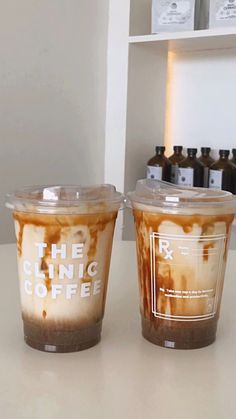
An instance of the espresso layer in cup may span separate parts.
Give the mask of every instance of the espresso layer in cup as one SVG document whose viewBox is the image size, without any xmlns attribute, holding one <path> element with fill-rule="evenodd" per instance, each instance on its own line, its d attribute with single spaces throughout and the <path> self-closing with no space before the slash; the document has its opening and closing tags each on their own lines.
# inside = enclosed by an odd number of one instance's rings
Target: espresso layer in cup
<svg viewBox="0 0 236 419">
<path fill-rule="evenodd" d="M 201 347 L 214 341 L 217 320 L 219 315 L 227 253 L 229 233 L 233 219 L 233 215 L 185 215 L 161 214 L 135 209 L 134 214 L 136 227 L 139 280 L 141 300 L 141 312 L 143 319 L 143 332 L 145 337 L 155 343 L 170 347 L 187 348 Z"/>
<path fill-rule="evenodd" d="M 15 225 L 17 241 L 18 263 L 23 320 L 27 323 L 27 331 L 30 326 L 42 328 L 50 341 L 50 330 L 55 338 L 55 332 L 71 332 L 86 329 L 100 323 L 104 313 L 108 277 L 113 235 L 117 211 L 84 215 L 45 215 L 14 212 Z"/>
</svg>

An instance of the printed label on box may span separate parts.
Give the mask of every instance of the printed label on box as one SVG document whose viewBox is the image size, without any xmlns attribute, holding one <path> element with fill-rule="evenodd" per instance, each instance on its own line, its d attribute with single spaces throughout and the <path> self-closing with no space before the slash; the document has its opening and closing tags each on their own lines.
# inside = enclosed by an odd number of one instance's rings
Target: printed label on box
<svg viewBox="0 0 236 419">
<path fill-rule="evenodd" d="M 194 30 L 194 25 L 195 10 L 196 0 L 177 0 L 173 1 L 169 0 L 152 0 L 152 32 L 154 33 L 174 31 L 189 30 Z"/>
<path fill-rule="evenodd" d="M 191 6 L 190 1 L 180 1 L 176 0 L 175 2 L 171 2 L 161 14 L 158 20 L 159 24 L 162 25 L 177 24 L 182 25 L 184 24 L 190 19 L 191 15 Z"/>
<path fill-rule="evenodd" d="M 216 7 L 216 19 L 217 21 L 226 20 L 236 19 L 236 0 L 222 1 L 223 0 L 219 1 L 218 0 Z"/>
</svg>

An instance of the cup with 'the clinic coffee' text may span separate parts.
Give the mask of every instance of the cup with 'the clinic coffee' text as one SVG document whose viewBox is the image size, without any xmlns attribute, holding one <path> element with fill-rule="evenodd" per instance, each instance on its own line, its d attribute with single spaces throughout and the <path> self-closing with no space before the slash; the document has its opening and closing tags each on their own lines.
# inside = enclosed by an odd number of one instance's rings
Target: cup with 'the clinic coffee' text
<svg viewBox="0 0 236 419">
<path fill-rule="evenodd" d="M 114 229 L 118 211 L 122 207 L 123 197 L 112 185 L 101 185 L 92 187 L 68 186 L 50 186 L 30 187 L 19 190 L 12 194 L 7 195 L 6 206 L 12 210 L 14 219 L 17 242 L 18 266 L 24 335 L 26 343 L 32 347 L 41 350 L 51 352 L 71 352 L 86 349 L 98 343 L 101 337 L 102 321 L 104 313 Z"/>
</svg>

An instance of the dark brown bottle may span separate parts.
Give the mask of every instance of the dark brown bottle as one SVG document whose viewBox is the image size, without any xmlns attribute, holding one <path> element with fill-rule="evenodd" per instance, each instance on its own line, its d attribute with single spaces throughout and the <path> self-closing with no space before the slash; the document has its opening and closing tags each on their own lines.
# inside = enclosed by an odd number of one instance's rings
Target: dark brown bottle
<svg viewBox="0 0 236 419">
<path fill-rule="evenodd" d="M 236 172 L 235 170 L 233 174 L 232 185 L 232 193 L 236 195 Z M 236 148 L 233 148 L 232 150 L 233 158 L 230 160 L 235 166 L 236 169 Z"/>
<path fill-rule="evenodd" d="M 163 146 L 157 146 L 156 149 L 156 155 L 148 161 L 147 166 L 147 178 L 150 179 L 163 180 L 169 182 L 170 180 L 171 163 L 170 162 L 165 155 L 165 147 Z"/>
<path fill-rule="evenodd" d="M 236 148 L 233 148 L 232 151 L 233 156 L 231 160 L 230 161 L 235 164 L 236 164 Z"/>
<path fill-rule="evenodd" d="M 177 179 L 177 184 L 180 185 L 192 187 L 193 186 L 197 187 L 201 187 L 203 186 L 204 176 L 204 166 L 197 158 L 197 149 L 195 148 L 188 148 L 187 151 L 188 156 L 181 162 L 179 164 Z"/>
<path fill-rule="evenodd" d="M 219 150 L 220 159 L 213 164 L 210 168 L 209 181 L 209 188 L 220 189 L 235 193 L 236 191 L 235 181 L 236 177 L 236 166 L 229 160 L 230 150 Z"/>
<path fill-rule="evenodd" d="M 203 186 L 207 188 L 209 187 L 209 170 L 210 166 L 216 161 L 210 156 L 211 148 L 209 147 L 202 147 L 201 150 L 202 156 L 198 159 L 203 163 L 204 167 L 204 182 Z"/>
<path fill-rule="evenodd" d="M 177 174 L 179 163 L 185 159 L 185 156 L 182 154 L 183 148 L 182 146 L 175 146 L 173 147 L 174 153 L 173 155 L 169 157 L 169 159 L 171 163 L 171 180 L 170 178 L 171 183 L 176 184 L 177 182 Z"/>
</svg>

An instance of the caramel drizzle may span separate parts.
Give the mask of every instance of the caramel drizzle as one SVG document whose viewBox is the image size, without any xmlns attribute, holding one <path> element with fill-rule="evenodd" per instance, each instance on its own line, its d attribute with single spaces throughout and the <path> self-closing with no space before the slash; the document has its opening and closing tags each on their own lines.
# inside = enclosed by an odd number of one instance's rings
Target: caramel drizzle
<svg viewBox="0 0 236 419">
<path fill-rule="evenodd" d="M 150 250 L 150 245 L 149 238 L 151 233 L 155 232 L 159 233 L 159 228 L 162 222 L 167 221 L 171 222 L 180 226 L 186 235 L 192 232 L 194 224 L 201 226 L 201 232 L 200 236 L 211 235 L 216 222 L 224 222 L 226 226 L 226 239 L 224 257 L 226 259 L 231 225 L 234 217 L 233 215 L 219 215 L 215 216 L 199 215 L 187 216 L 150 213 L 144 212 L 140 210 L 134 210 L 134 215 L 136 230 L 137 241 L 136 242 L 138 259 L 139 283 L 141 298 L 141 309 L 145 317 L 158 323 L 159 319 L 155 318 L 152 314 L 151 299 L 151 289 Z M 160 262 L 164 259 L 160 256 L 156 256 L 156 278 L 157 282 L 156 291 L 156 298 L 158 302 L 158 307 L 160 307 L 163 313 L 166 312 L 166 298 L 162 294 L 158 292 L 159 288 L 163 288 L 174 289 L 174 282 L 171 276 L 171 271 L 170 266 L 166 264 L 164 273 L 160 271 Z M 170 314 L 175 314 L 176 302 L 175 298 L 169 298 Z M 203 260 L 207 262 L 209 255 L 209 249 L 213 244 L 207 244 L 204 248 Z M 182 277 L 182 289 L 186 289 L 187 279 L 184 274 Z M 182 300 L 182 307 L 184 307 L 184 300 Z"/>
<path fill-rule="evenodd" d="M 95 258 L 97 250 L 98 236 L 99 232 L 102 232 L 110 222 L 113 222 L 113 231 L 114 233 L 115 221 L 117 217 L 117 211 L 116 211 L 99 214 L 75 215 L 68 216 L 64 215 L 57 216 L 49 215 L 29 214 L 25 213 L 15 212 L 13 214 L 14 219 L 18 222 L 20 228 L 17 243 L 18 255 L 22 256 L 23 233 L 26 224 L 45 228 L 44 241 L 48 245 L 45 249 L 45 254 L 41 261 L 41 269 L 45 275 L 45 279 L 44 281 L 49 293 L 51 290 L 51 280 L 49 276 L 48 258 L 50 258 L 50 250 L 52 244 L 56 244 L 60 241 L 63 228 L 80 225 L 88 226 L 90 235 L 90 243 L 87 255 L 88 259 L 87 267 Z M 109 268 L 108 258 L 110 258 L 112 242 L 107 252 L 107 267 L 103 281 L 103 312 L 104 310 L 105 302 L 108 278 Z M 86 273 L 82 281 L 87 282 L 91 282 L 91 279 Z M 42 310 L 42 318 L 46 320 L 47 314 L 46 310 Z"/>
<path fill-rule="evenodd" d="M 17 252 L 19 257 L 21 257 L 22 253 L 23 234 L 24 232 L 24 223 L 23 223 L 19 221 L 18 220 L 19 226 L 19 233 L 17 239 Z"/>
<path fill-rule="evenodd" d="M 212 248 L 213 250 L 214 246 L 214 243 L 210 243 L 205 245 L 204 244 L 203 250 L 204 248 L 203 256 L 203 260 L 207 262 L 209 258 L 209 249 Z"/>
<path fill-rule="evenodd" d="M 61 227 L 56 227 L 52 226 L 54 227 L 49 227 L 45 229 L 44 242 L 48 244 L 45 250 L 45 254 L 43 258 L 41 260 L 41 269 L 44 273 L 45 275 L 45 279 L 44 281 L 47 288 L 47 291 L 50 292 L 51 290 L 51 280 L 49 277 L 49 269 L 47 261 L 48 258 L 50 258 L 50 252 L 51 246 L 52 244 L 56 244 L 60 241 L 61 235 Z"/>
</svg>

